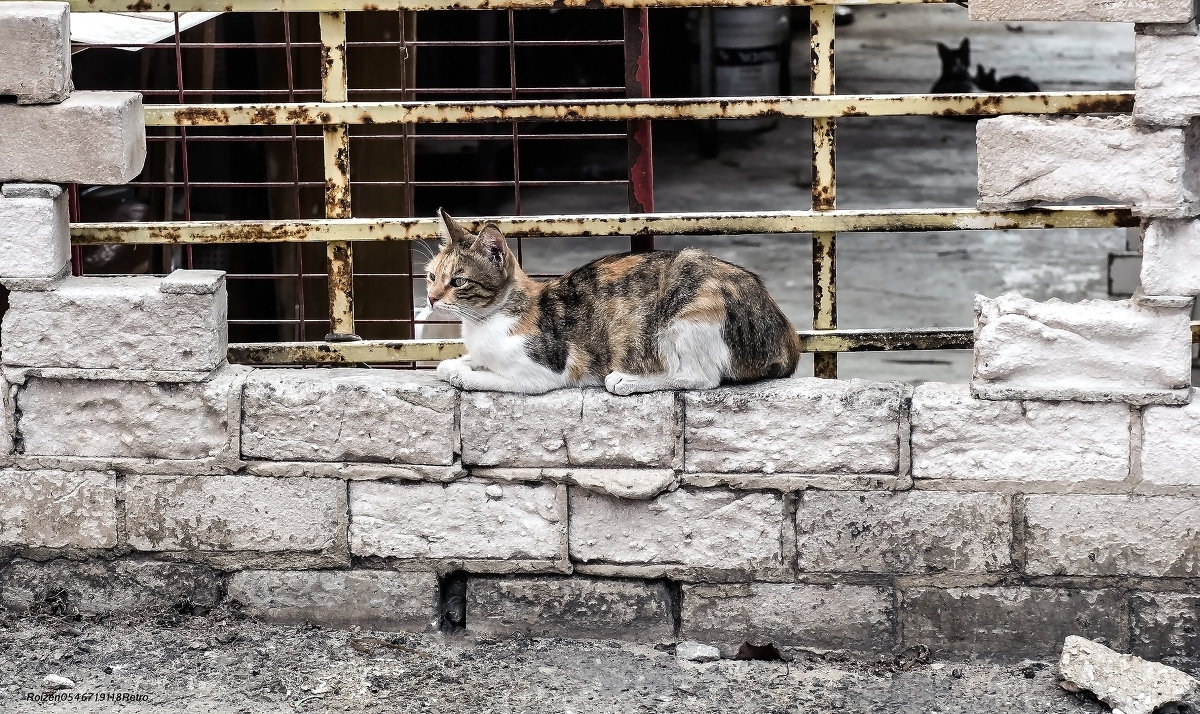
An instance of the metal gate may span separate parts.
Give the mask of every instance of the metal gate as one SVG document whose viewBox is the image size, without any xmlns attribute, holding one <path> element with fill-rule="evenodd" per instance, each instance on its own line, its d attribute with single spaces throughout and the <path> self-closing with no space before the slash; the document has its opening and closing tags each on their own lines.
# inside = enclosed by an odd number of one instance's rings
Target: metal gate
<svg viewBox="0 0 1200 714">
<path fill-rule="evenodd" d="M 287 89 L 277 91 L 278 101 L 218 102 L 203 100 L 228 91 L 186 90 L 183 82 L 184 51 L 225 48 L 216 41 L 182 42 L 176 13 L 173 45 L 158 44 L 159 51 L 173 52 L 179 88 L 168 96 L 147 95 L 146 123 L 151 140 L 181 147 L 182 178 L 143 182 L 183 193 L 184 216 L 149 222 L 73 222 L 72 236 L 75 246 L 136 245 L 182 246 L 182 265 L 194 265 L 193 247 L 227 244 L 289 244 L 295 246 L 300 297 L 294 341 L 231 344 L 230 361 L 252 364 L 393 364 L 453 357 L 463 353 L 460 341 L 356 339 L 365 321 L 355 310 L 354 276 L 368 274 L 355 265 L 354 247 L 368 243 L 405 242 L 437 238 L 433 219 L 413 217 L 412 157 L 419 127 L 449 126 L 431 140 L 510 141 L 513 158 L 512 176 L 494 184 L 514 192 L 515 213 L 521 214 L 521 187 L 547 183 L 521 176 L 520 149 L 532 141 L 585 138 L 626 143 L 626 176 L 620 179 L 580 180 L 579 185 L 622 184 L 628 187 L 628 213 L 548 217 L 519 215 L 496 221 L 505 233 L 518 238 L 628 236 L 632 250 L 651 248 L 655 235 L 812 234 L 813 325 L 800 333 L 803 350 L 814 353 L 816 376 L 837 377 L 837 353 L 878 350 L 965 349 L 973 343 L 970 329 L 857 330 L 839 327 L 837 316 L 836 239 L 840 232 L 903 231 L 952 231 L 1015 228 L 1107 228 L 1139 225 L 1128 209 L 1108 206 L 1068 207 L 989 212 L 964 207 L 910 210 L 840 210 L 836 209 L 835 134 L 837 119 L 870 116 L 1124 113 L 1133 109 L 1131 92 L 927 95 L 834 95 L 834 6 L 914 3 L 925 0 L 861 0 L 841 3 L 765 0 L 385 0 L 357 5 L 341 0 L 85 0 L 70 0 L 73 11 L 275 13 L 282 18 L 282 42 L 268 45 L 236 45 L 259 53 L 283 47 L 287 53 Z M 812 210 L 803 211 L 655 214 L 650 120 L 704 120 L 768 117 L 812 118 Z M 808 96 L 654 99 L 649 93 L 647 8 L 766 6 L 810 6 L 811 87 Z M 193 221 L 187 194 L 206 188 L 237 189 L 236 184 L 210 186 L 189 177 L 187 145 L 219 140 L 285 142 L 295 156 L 292 179 L 278 184 L 322 193 L 323 217 L 303 217 L 298 197 L 294 220 Z M 523 46 L 573 45 L 570 41 L 547 39 L 520 40 L 515 29 L 522 9 L 621 9 L 620 37 L 580 40 L 572 46 L 621 49 L 625 84 L 588 88 L 593 97 L 576 87 L 518 88 L 516 58 Z M 509 88 L 484 92 L 457 91 L 430 99 L 430 90 L 415 86 L 412 62 L 418 49 L 437 46 L 494 48 L 507 54 Z M 363 158 L 350 139 L 365 141 L 371 131 L 400 147 L 400 177 L 375 183 L 401 191 L 404 217 L 352 218 L 350 168 Z M 371 89 L 372 99 L 355 99 L 347 68 L 347 18 L 361 12 L 395 25 L 393 39 L 365 44 L 395 52 L 400 86 Z M 414 30 L 418 11 L 501 10 L 507 20 L 507 39 L 421 41 Z M 305 284 L 319 278 L 328 284 L 328 326 L 326 340 L 311 340 L 305 327 L 315 319 L 303 313 Z M 293 50 L 309 51 L 320 72 L 320 91 L 296 88 Z M 301 181 L 299 156 L 320 144 L 324 181 Z M 294 40 L 293 15 L 319 16 L 319 42 Z M 521 128 L 531 122 L 582 123 L 586 131 L 523 135 Z M 307 244 L 325 245 L 324 271 L 305 269 L 300 250 Z M 369 273 L 413 282 L 411 262 L 406 270 Z M 237 134 L 245 126 L 269 129 L 262 137 Z"/>
</svg>

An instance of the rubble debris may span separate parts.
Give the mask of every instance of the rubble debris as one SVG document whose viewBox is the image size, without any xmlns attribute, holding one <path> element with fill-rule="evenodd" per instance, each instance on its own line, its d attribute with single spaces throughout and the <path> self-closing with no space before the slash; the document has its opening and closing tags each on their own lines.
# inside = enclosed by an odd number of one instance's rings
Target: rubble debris
<svg viewBox="0 0 1200 714">
<path fill-rule="evenodd" d="M 1105 646 L 1078 636 L 1067 636 L 1059 664 L 1062 688 L 1072 692 L 1087 690 L 1092 692 L 1102 701 L 1123 714 L 1151 714 L 1162 705 L 1183 700 L 1200 691 L 1200 682 L 1183 672 L 1165 665 L 1147 661 L 1135 656 L 1116 652 Z"/>
</svg>

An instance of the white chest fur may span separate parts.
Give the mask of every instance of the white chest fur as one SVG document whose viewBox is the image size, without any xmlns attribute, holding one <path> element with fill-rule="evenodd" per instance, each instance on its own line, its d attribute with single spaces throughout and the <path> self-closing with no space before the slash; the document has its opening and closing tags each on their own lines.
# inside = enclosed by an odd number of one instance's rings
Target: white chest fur
<svg viewBox="0 0 1200 714">
<path fill-rule="evenodd" d="M 511 334 L 518 318 L 510 315 L 496 314 L 476 324 L 463 322 L 463 337 L 472 365 L 512 379 L 521 384 L 536 385 L 543 389 L 550 389 L 567 385 L 566 372 L 557 373 L 530 359 L 526 351 L 527 336 Z"/>
</svg>

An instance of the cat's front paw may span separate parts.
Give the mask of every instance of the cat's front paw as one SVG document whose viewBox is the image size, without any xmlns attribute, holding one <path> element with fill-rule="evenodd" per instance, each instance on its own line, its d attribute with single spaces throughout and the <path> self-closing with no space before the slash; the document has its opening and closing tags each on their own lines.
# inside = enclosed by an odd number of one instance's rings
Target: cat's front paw
<svg viewBox="0 0 1200 714">
<path fill-rule="evenodd" d="M 454 358 L 456 359 L 445 360 L 439 363 L 436 369 L 438 377 L 456 387 L 462 388 L 464 376 L 473 372 L 467 357 Z"/>
</svg>

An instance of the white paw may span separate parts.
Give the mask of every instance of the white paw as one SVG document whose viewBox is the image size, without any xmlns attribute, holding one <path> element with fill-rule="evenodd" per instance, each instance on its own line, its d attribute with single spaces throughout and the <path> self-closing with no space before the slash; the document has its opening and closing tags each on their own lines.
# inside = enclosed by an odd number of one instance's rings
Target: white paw
<svg viewBox="0 0 1200 714">
<path fill-rule="evenodd" d="M 436 370 L 438 377 L 456 387 L 462 388 L 464 376 L 471 373 L 472 369 L 466 357 L 462 357 L 443 361 L 438 363 Z"/>
<path fill-rule="evenodd" d="M 626 373 L 614 371 L 608 374 L 605 379 L 604 385 L 607 391 L 613 394 L 621 396 L 627 396 L 633 393 L 636 386 L 640 381 L 640 377 Z"/>
</svg>

